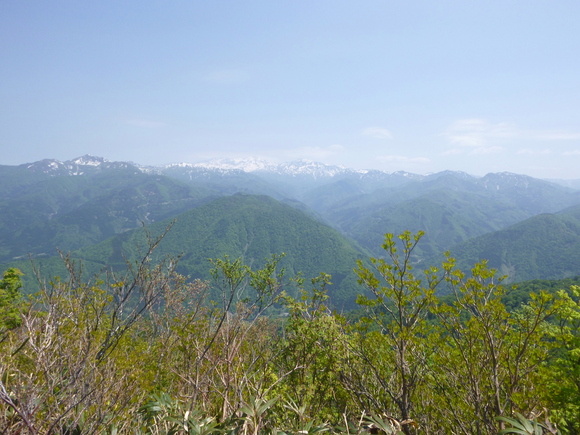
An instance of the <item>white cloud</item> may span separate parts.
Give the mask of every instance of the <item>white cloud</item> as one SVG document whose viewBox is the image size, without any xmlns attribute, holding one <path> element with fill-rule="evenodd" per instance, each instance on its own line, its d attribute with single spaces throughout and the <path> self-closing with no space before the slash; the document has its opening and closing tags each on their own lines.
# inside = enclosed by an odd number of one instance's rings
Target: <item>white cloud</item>
<svg viewBox="0 0 580 435">
<path fill-rule="evenodd" d="M 379 139 L 392 139 L 393 137 L 392 133 L 387 129 L 386 128 L 376 127 L 368 127 L 370 128 L 365 128 L 362 132 L 363 135 L 368 136 Z"/>
<path fill-rule="evenodd" d="M 554 130 L 523 130 L 516 127 L 515 125 L 503 122 L 494 124 L 485 119 L 476 118 L 458 120 L 452 123 L 443 134 L 449 141 L 450 145 L 465 147 L 486 147 L 490 144 L 496 144 L 499 142 L 504 142 L 509 139 L 518 139 L 540 141 L 557 141 L 580 140 L 580 133 Z M 523 154 L 528 153 L 527 151 L 519 150 Z M 534 151 L 529 150 L 534 153 L 539 153 Z"/>
<path fill-rule="evenodd" d="M 567 132 L 557 131 L 529 131 L 530 139 L 540 140 L 559 141 L 576 140 L 580 140 L 580 133 Z"/>
<path fill-rule="evenodd" d="M 457 155 L 465 153 L 463 149 L 456 148 L 452 148 L 454 149 L 450 149 L 442 153 L 441 155 L 445 156 L 450 155 Z"/>
<path fill-rule="evenodd" d="M 452 145 L 467 147 L 484 147 L 489 141 L 514 137 L 516 134 L 515 128 L 506 123 L 501 123 L 493 124 L 484 119 L 474 118 L 454 121 L 444 134 Z"/>
<path fill-rule="evenodd" d="M 575 150 L 569 151 L 562 153 L 562 155 L 567 156 L 573 156 L 580 155 L 580 150 Z"/>
<path fill-rule="evenodd" d="M 547 149 L 537 150 L 532 149 L 528 148 L 524 148 L 517 151 L 518 156 L 519 155 L 547 155 L 552 153 L 552 150 L 548 148 Z"/>
</svg>

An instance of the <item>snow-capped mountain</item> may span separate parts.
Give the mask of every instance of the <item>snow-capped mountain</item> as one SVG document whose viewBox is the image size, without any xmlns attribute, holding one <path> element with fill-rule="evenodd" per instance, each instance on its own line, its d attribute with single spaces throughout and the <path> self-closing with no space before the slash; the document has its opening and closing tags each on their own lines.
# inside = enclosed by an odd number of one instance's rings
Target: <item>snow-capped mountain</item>
<svg viewBox="0 0 580 435">
<path fill-rule="evenodd" d="M 487 189 L 493 190 L 508 189 L 527 189 L 539 181 L 538 179 L 525 175 L 508 172 L 502 172 L 498 173 L 490 173 L 479 179 L 480 184 Z"/>
<path fill-rule="evenodd" d="M 424 176 L 401 171 L 390 173 L 378 170 L 357 170 L 336 165 L 331 165 L 304 159 L 276 164 L 262 159 L 250 158 L 248 159 L 214 159 L 197 163 L 179 163 L 167 165 L 158 169 L 161 173 L 183 171 L 194 171 L 200 173 L 212 172 L 216 174 L 229 175 L 241 172 L 263 175 L 280 176 L 295 178 L 322 179 L 329 179 L 338 177 L 349 176 L 360 178 L 383 178 L 387 176 L 405 177 L 409 179 L 418 179 Z"/>
<path fill-rule="evenodd" d="M 253 158 L 243 159 L 234 159 L 222 158 L 220 159 L 212 159 L 204 162 L 194 163 L 181 163 L 168 165 L 164 168 L 174 168 L 178 167 L 185 168 L 198 168 L 218 170 L 223 172 L 232 171 L 254 172 L 259 171 L 271 171 L 275 170 L 277 165 L 262 159 Z"/>
<path fill-rule="evenodd" d="M 301 160 L 278 164 L 270 162 L 266 160 L 254 158 L 246 159 L 214 159 L 203 162 L 195 163 L 182 163 L 167 165 L 163 169 L 197 169 L 210 170 L 222 173 L 228 173 L 240 171 L 248 173 L 270 173 L 282 175 L 297 176 L 304 175 L 311 176 L 315 178 L 324 177 L 331 177 L 347 173 L 366 172 L 364 171 L 356 171 L 340 166 L 327 165 L 322 163 L 305 160 Z"/>
<path fill-rule="evenodd" d="M 68 175 L 72 176 L 81 175 L 104 169 L 123 168 L 128 168 L 135 165 L 125 162 L 112 162 L 104 158 L 90 155 L 86 155 L 62 162 L 54 159 L 46 159 L 27 164 L 19 165 L 33 172 L 41 172 L 47 175 L 54 176 L 59 176 Z"/>
<path fill-rule="evenodd" d="M 235 159 L 223 158 L 194 163 L 178 163 L 161 166 L 144 166 L 129 162 L 116 162 L 89 154 L 62 162 L 55 159 L 46 159 L 31 163 L 20 165 L 20 167 L 36 173 L 42 173 L 49 176 L 82 175 L 110 169 L 123 169 L 132 168 L 137 171 L 166 175 L 184 180 L 209 179 L 253 176 L 268 179 L 322 183 L 344 178 L 349 178 L 372 182 L 385 183 L 389 185 L 398 185 L 413 181 L 432 180 L 447 176 L 473 182 L 489 190 L 512 189 L 525 189 L 539 180 L 525 175 L 506 172 L 488 174 L 483 177 L 476 177 L 461 171 L 446 171 L 425 175 L 414 174 L 403 171 L 389 172 L 378 170 L 359 170 L 307 160 L 299 160 L 277 164 L 266 160 L 257 158 Z M 554 180 L 550 181 L 555 184 L 564 184 Z"/>
<path fill-rule="evenodd" d="M 293 162 L 283 163 L 277 166 L 277 172 L 281 174 L 293 176 L 307 175 L 315 178 L 326 177 L 334 177 L 340 175 L 360 173 L 365 171 L 358 171 L 341 166 L 329 165 L 308 160 L 298 160 Z"/>
<path fill-rule="evenodd" d="M 101 164 L 109 162 L 107 159 L 90 155 L 85 155 L 68 161 L 64 164 L 74 164 L 82 166 L 100 166 Z"/>
</svg>

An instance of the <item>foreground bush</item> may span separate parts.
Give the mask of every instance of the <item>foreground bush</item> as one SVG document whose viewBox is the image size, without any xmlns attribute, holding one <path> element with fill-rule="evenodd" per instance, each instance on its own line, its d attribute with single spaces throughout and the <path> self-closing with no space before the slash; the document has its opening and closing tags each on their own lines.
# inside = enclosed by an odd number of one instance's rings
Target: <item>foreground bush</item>
<svg viewBox="0 0 580 435">
<path fill-rule="evenodd" d="M 255 270 L 227 258 L 212 260 L 212 283 L 189 281 L 175 272 L 176 259 L 152 262 L 152 253 L 161 238 L 151 239 L 148 252 L 121 275 L 109 273 L 101 280 L 82 282 L 78 268 L 66 257 L 69 277 L 43 285 L 41 292 L 25 303 L 14 293 L 1 307 L 8 314 L 0 335 L 0 428 L 7 434 L 81 434 L 322 433 L 485 434 L 508 433 L 510 419 L 546 413 L 565 435 L 579 433 L 578 394 L 580 363 L 578 358 L 580 309 L 576 289 L 554 295 L 541 292 L 515 312 L 508 312 L 501 300 L 508 290 L 483 263 L 476 265 L 469 275 L 456 270 L 450 257 L 439 270 L 432 267 L 421 280 L 412 273 L 413 250 L 422 236 L 405 233 L 397 237 L 386 235 L 384 246 L 387 258 L 360 262 L 355 270 L 361 283 L 360 314 L 349 321 L 329 309 L 326 290 L 331 278 L 323 273 L 306 287 L 300 280 L 287 281 L 278 266 L 280 257 L 272 257 L 262 269 Z M 18 274 L 13 271 L 3 279 L 0 288 L 19 288 Z M 434 293 L 440 287 L 454 296 L 443 304 Z"/>
</svg>

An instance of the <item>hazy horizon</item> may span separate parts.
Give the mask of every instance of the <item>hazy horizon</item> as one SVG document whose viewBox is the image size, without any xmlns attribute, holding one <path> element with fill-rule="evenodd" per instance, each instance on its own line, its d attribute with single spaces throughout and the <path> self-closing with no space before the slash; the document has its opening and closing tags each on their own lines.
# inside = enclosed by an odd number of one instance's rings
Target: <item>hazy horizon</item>
<svg viewBox="0 0 580 435">
<path fill-rule="evenodd" d="M 373 0 L 361 2 L 268 2 L 263 0 L 165 3 L 105 0 L 96 4 L 59 0 L 44 3 L 10 2 L 0 3 L 0 133 L 1 165 L 16 165 L 50 158 L 65 161 L 90 153 L 114 161 L 134 161 L 144 166 L 184 162 L 194 163 L 213 158 L 261 158 L 278 163 L 304 159 L 352 168 L 423 174 L 452 170 L 477 175 L 506 171 L 546 179 L 577 179 L 580 160 L 580 34 L 576 29 L 580 3 L 571 0 L 515 2 L 410 1 L 402 3 Z"/>
<path fill-rule="evenodd" d="M 401 169 L 390 171 L 379 169 L 365 168 L 359 169 L 340 164 L 333 164 L 306 158 L 299 158 L 294 160 L 284 161 L 276 161 L 269 159 L 263 159 L 249 156 L 241 158 L 215 157 L 197 161 L 189 161 L 173 162 L 165 164 L 143 164 L 133 159 L 125 160 L 110 160 L 106 156 L 84 155 L 62 160 L 46 157 L 35 161 L 25 162 L 9 166 L 21 166 L 41 162 L 45 160 L 53 161 L 55 160 L 62 163 L 73 162 L 87 156 L 104 160 L 108 162 L 127 163 L 131 164 L 144 168 L 161 168 L 174 165 L 198 165 L 202 166 L 206 163 L 208 168 L 212 166 L 229 169 L 243 169 L 250 172 L 257 169 L 248 169 L 248 164 L 255 163 L 259 163 L 270 164 L 275 166 L 288 164 L 301 163 L 321 164 L 331 167 L 335 167 L 362 172 L 377 170 L 388 173 L 407 172 L 415 175 L 426 176 L 448 171 L 454 172 L 465 173 L 476 178 L 480 178 L 492 173 L 510 173 L 529 176 L 528 174 L 516 173 L 509 171 L 504 171 L 488 172 L 479 174 L 458 170 L 443 169 L 441 171 L 422 173 L 407 171 Z M 580 181 L 580 177 L 574 178 L 569 178 L 549 177 L 545 178 L 537 177 L 531 177 L 546 180 L 559 180 L 564 182 L 571 181 Z M 222 165 L 217 165 L 218 161 Z"/>
</svg>

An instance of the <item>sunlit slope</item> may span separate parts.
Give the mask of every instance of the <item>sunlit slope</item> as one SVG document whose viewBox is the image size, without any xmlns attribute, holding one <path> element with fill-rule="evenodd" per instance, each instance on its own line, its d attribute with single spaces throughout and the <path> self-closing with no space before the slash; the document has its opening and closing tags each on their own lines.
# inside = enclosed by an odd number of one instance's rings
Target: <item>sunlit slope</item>
<svg viewBox="0 0 580 435">
<path fill-rule="evenodd" d="M 358 286 L 352 272 L 357 258 L 366 256 L 356 246 L 333 229 L 315 220 L 304 212 L 265 196 L 239 194 L 217 199 L 177 216 L 173 225 L 159 246 L 156 255 L 181 256 L 179 269 L 180 273 L 195 278 L 208 279 L 211 263 L 207 260 L 228 255 L 231 259 L 241 257 L 246 264 L 259 267 L 273 254 L 286 254 L 281 263 L 290 277 L 301 271 L 307 280 L 322 272 L 331 274 L 333 284 L 330 291 L 335 306 L 340 307 L 353 304 Z M 94 246 L 75 252 L 73 256 L 83 259 L 88 269 L 95 270 L 105 267 L 124 268 L 125 259 L 137 259 L 145 246 L 145 230 L 141 229 L 116 236 Z M 152 225 L 146 229 L 154 237 L 163 233 L 174 219 L 169 219 Z"/>
</svg>

